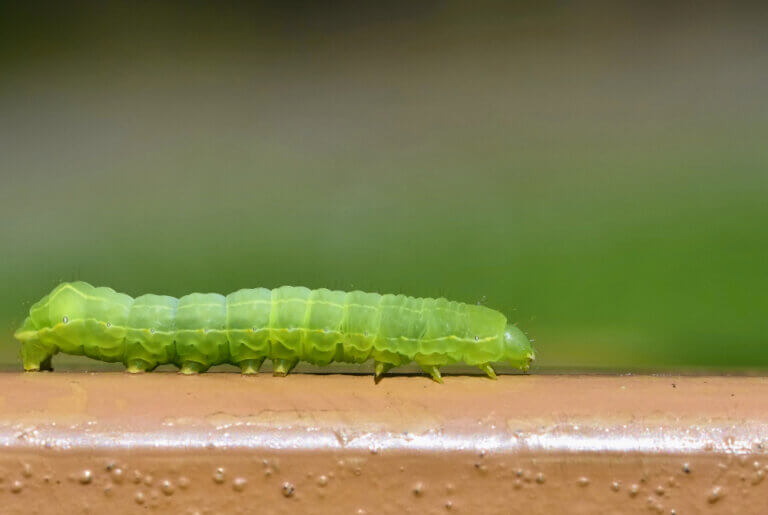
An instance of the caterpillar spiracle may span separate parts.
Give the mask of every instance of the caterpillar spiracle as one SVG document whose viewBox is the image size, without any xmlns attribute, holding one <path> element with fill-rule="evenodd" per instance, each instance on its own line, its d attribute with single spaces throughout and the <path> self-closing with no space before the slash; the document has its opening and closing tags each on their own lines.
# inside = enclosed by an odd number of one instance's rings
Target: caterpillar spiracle
<svg viewBox="0 0 768 515">
<path fill-rule="evenodd" d="M 51 358 L 58 353 L 81 355 L 107 362 L 122 362 L 131 373 L 150 371 L 162 364 L 175 364 L 183 375 L 203 372 L 213 365 L 229 363 L 239 367 L 244 374 L 256 374 L 266 358 L 272 361 L 275 375 L 286 376 L 300 360 L 323 366 L 335 361 L 359 363 L 374 359 L 376 383 L 390 368 L 414 361 L 437 382 L 442 382 L 439 366 L 461 362 L 478 367 L 492 378 L 496 377 L 492 365 L 503 361 L 527 372 L 534 353 L 528 338 L 501 313 L 483 306 L 460 303 L 442 298 L 416 298 L 403 295 L 335 291 L 288 286 L 271 289 L 242 289 L 228 295 L 193 293 L 179 298 L 150 294 L 134 298 L 107 287 L 96 287 L 84 282 L 64 282 L 32 306 L 27 317 L 14 336 L 22 342 L 21 353 L 24 370 L 51 370 Z"/>
</svg>

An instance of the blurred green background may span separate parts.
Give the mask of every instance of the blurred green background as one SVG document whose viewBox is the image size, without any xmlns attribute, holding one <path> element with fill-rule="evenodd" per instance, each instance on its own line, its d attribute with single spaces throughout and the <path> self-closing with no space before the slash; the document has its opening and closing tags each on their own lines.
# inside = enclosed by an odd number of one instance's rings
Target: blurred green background
<svg viewBox="0 0 768 515">
<path fill-rule="evenodd" d="M 0 368 L 20 369 L 13 333 L 29 306 L 61 281 L 79 279 L 136 295 L 147 292 L 174 294 L 288 284 L 448 297 L 501 309 L 535 340 L 539 370 L 757 370 L 768 366 L 768 13 L 765 4 L 531 2 L 520 4 L 436 2 L 370 4 L 248 3 L 119 4 L 95 3 L 0 6 Z M 71 366 L 98 367 L 76 359 Z"/>
</svg>

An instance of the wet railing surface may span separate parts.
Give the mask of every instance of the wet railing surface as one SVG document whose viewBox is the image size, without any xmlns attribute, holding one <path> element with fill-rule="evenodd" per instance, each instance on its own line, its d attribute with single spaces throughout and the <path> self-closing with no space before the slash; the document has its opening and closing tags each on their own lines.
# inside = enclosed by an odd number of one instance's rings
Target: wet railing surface
<svg viewBox="0 0 768 515">
<path fill-rule="evenodd" d="M 188 378 L 176 374 L 70 373 L 0 373 L 0 496 L 4 513 L 51 512 L 128 512 L 149 510 L 188 513 L 307 513 L 502 513 L 523 510 L 529 513 L 619 513 L 657 511 L 665 513 L 732 512 L 757 513 L 768 511 L 768 455 L 768 379 L 761 377 L 593 376 L 501 376 L 497 382 L 480 377 L 448 376 L 442 386 L 422 377 L 388 377 L 376 386 L 370 376 L 297 374 L 282 378 L 216 372 Z"/>
</svg>

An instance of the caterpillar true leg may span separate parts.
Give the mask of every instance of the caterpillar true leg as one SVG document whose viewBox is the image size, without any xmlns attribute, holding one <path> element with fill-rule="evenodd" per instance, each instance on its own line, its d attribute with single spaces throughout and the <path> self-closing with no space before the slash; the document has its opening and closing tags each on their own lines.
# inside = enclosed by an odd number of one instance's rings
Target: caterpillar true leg
<svg viewBox="0 0 768 515">
<path fill-rule="evenodd" d="M 248 375 L 258 374 L 259 371 L 266 357 L 262 357 L 258 359 L 247 359 L 242 361 L 237 365 L 241 368 L 241 373 Z"/>
<path fill-rule="evenodd" d="M 489 363 L 479 364 L 478 366 L 481 370 L 487 374 L 489 378 L 496 380 L 497 376 L 494 370 L 490 364 Z"/>
<path fill-rule="evenodd" d="M 286 359 L 273 359 L 273 376 L 279 376 L 284 377 L 288 375 L 293 368 L 298 364 L 298 357 L 290 360 Z"/>
<path fill-rule="evenodd" d="M 384 374 L 391 369 L 394 365 L 390 363 L 382 362 L 376 362 L 375 367 L 374 380 L 377 385 L 380 382 Z"/>
<path fill-rule="evenodd" d="M 423 371 L 430 375 L 433 380 L 438 383 L 442 384 L 443 380 L 440 371 L 436 365 L 420 365 Z"/>
</svg>

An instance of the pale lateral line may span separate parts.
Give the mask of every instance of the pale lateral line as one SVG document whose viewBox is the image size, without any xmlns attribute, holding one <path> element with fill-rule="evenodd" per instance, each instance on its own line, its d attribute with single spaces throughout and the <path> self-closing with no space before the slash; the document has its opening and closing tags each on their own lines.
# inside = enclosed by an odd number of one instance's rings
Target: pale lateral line
<svg viewBox="0 0 768 515">
<path fill-rule="evenodd" d="M 364 333 L 352 333 L 322 329 L 294 328 L 280 328 L 236 329 L 180 329 L 172 331 L 153 331 L 148 328 L 133 328 L 125 326 L 110 325 L 111 329 L 129 331 L 142 332 L 152 335 L 168 336 L 179 333 L 190 333 L 209 334 L 213 333 L 226 335 L 232 332 L 242 332 L 249 334 L 265 331 L 288 332 L 304 331 L 310 333 L 326 334 L 330 335 L 335 334 L 343 336 L 354 336 L 368 338 Z M 432 342 L 450 340 L 472 343 L 481 343 L 491 341 L 500 336 L 490 336 L 478 339 L 461 337 L 456 335 L 447 335 L 442 337 L 428 338 L 412 338 L 405 336 L 387 336 L 381 337 L 390 340 Z M 58 329 L 68 325 L 80 322 L 93 322 L 107 327 L 107 322 L 90 318 L 88 319 L 77 319 L 71 320 L 66 323 L 61 322 L 51 327 L 42 328 L 36 331 L 26 331 L 17 335 L 19 339 L 24 339 L 24 335 L 29 334 L 39 335 L 48 332 L 54 332 Z"/>
</svg>

